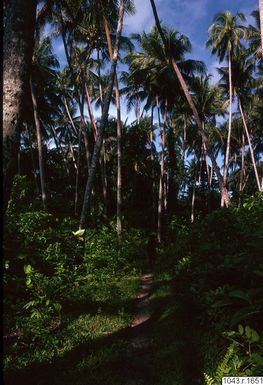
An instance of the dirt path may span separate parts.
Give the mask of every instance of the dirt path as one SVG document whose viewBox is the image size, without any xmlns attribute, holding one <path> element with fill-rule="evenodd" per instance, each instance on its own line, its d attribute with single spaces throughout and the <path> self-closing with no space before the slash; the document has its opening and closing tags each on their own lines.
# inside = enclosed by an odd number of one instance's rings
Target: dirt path
<svg viewBox="0 0 263 385">
<path fill-rule="evenodd" d="M 141 283 L 138 291 L 135 315 L 131 327 L 131 338 L 130 347 L 127 356 L 127 361 L 125 370 L 127 380 L 125 385 L 153 385 L 153 363 L 151 345 L 152 336 L 151 329 L 151 317 L 152 311 L 150 302 L 150 298 L 153 288 L 153 273 L 149 273 L 142 276 Z"/>
</svg>

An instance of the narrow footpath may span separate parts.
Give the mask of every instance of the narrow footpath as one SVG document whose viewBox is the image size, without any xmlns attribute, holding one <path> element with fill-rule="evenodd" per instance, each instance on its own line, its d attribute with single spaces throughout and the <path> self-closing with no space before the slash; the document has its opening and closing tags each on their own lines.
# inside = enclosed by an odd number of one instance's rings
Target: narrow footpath
<svg viewBox="0 0 263 385">
<path fill-rule="evenodd" d="M 131 325 L 130 347 L 127 353 L 127 363 L 125 363 L 125 369 L 127 381 L 124 385 L 153 385 L 154 377 L 153 357 L 152 350 L 152 334 L 151 319 L 152 311 L 150 299 L 153 289 L 153 282 L 154 278 L 153 273 L 143 274 L 136 301 L 135 311 L 135 315 Z"/>
</svg>

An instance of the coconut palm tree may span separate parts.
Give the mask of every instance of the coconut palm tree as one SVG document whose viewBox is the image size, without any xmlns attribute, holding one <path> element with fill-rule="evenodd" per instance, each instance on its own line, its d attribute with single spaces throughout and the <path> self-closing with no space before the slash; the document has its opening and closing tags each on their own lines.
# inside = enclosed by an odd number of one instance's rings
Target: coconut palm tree
<svg viewBox="0 0 263 385">
<path fill-rule="evenodd" d="M 86 186 L 84 198 L 81 215 L 80 222 L 80 228 L 83 229 L 87 226 L 87 218 L 90 205 L 91 194 L 95 178 L 96 170 L 100 155 L 102 145 L 103 141 L 104 130 L 108 120 L 108 114 L 115 76 L 118 57 L 120 43 L 120 39 L 122 30 L 124 13 L 125 7 L 125 0 L 121 0 L 119 5 L 118 24 L 116 34 L 115 44 L 114 49 L 108 86 L 105 99 L 103 102 L 103 111 L 101 120 L 95 144 L 90 168 Z"/>
<path fill-rule="evenodd" d="M 259 191 L 262 189 L 259 177 L 252 144 L 251 141 L 243 106 L 247 98 L 251 93 L 251 89 L 255 83 L 253 76 L 254 67 L 253 62 L 246 57 L 246 52 L 240 52 L 232 58 L 232 82 L 234 94 L 237 96 L 238 101 L 238 105 L 242 120 L 248 143 L 251 157 L 252 161 L 257 184 Z M 221 75 L 220 82 L 222 86 L 229 86 L 227 72 L 227 68 L 222 68 L 218 70 Z"/>
<path fill-rule="evenodd" d="M 207 47 L 211 47 L 212 51 L 212 54 L 217 54 L 220 63 L 226 58 L 228 62 L 229 86 L 229 119 L 227 143 L 224 161 L 224 175 L 223 177 L 224 183 L 226 186 L 228 169 L 231 136 L 232 120 L 232 102 L 233 98 L 232 91 L 232 56 L 241 46 L 241 39 L 247 37 L 247 28 L 237 23 L 240 21 L 246 21 L 244 14 L 239 12 L 234 16 L 228 11 L 217 14 L 214 18 L 214 23 L 210 27 L 208 31 L 209 35 L 207 42 Z M 222 200 L 222 206 L 224 203 Z"/>
<path fill-rule="evenodd" d="M 150 0 L 152 7 L 155 20 L 157 27 L 165 48 L 169 59 L 179 81 L 184 94 L 187 100 L 192 111 L 197 124 L 199 133 L 202 137 L 203 141 L 206 145 L 207 151 L 212 163 L 217 176 L 220 188 L 222 198 L 227 206 L 231 205 L 230 204 L 230 200 L 228 192 L 222 176 L 215 157 L 213 153 L 209 142 L 206 134 L 202 127 L 202 125 L 196 107 L 190 94 L 187 85 L 175 60 L 168 44 L 167 44 L 165 35 L 160 23 L 155 5 L 154 0 Z"/>
</svg>

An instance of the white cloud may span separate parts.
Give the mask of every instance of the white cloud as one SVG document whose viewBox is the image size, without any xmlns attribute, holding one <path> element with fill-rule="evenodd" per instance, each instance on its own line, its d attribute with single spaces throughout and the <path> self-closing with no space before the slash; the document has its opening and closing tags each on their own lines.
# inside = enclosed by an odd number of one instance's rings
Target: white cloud
<svg viewBox="0 0 263 385">
<path fill-rule="evenodd" d="M 148 32 L 150 30 L 154 23 L 153 15 L 151 5 L 149 0 L 136 0 L 134 1 L 136 12 L 134 15 L 130 15 L 124 18 L 124 32 L 127 33 L 140 33 L 144 31 Z"/>
</svg>

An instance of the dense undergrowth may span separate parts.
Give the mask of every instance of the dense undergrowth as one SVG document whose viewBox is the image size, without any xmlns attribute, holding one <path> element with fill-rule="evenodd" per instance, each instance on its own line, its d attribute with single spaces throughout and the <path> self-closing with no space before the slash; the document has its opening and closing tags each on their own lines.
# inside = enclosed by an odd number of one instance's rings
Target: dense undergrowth
<svg viewBox="0 0 263 385">
<path fill-rule="evenodd" d="M 263 376 L 263 289 L 262 285 L 263 267 L 262 253 L 263 245 L 263 213 L 262 196 L 258 195 L 256 197 L 247 199 L 240 209 L 233 206 L 229 209 L 215 211 L 193 225 L 189 225 L 184 221 L 175 218 L 172 224 L 169 243 L 161 248 L 157 272 L 157 289 L 154 296 L 154 303 L 160 315 L 155 325 L 154 346 L 157 383 L 161 385 L 206 384 L 220 385 L 222 376 Z"/>
<path fill-rule="evenodd" d="M 131 321 L 139 278 L 147 262 L 147 234 L 141 230 L 131 229 L 124 231 L 121 245 L 117 241 L 115 227 L 110 223 L 87 230 L 85 234 L 77 231 L 78 225 L 77 220 L 41 211 L 36 207 L 30 206 L 28 196 L 30 190 L 25 177 L 16 179 L 6 218 L 4 246 L 4 347 L 5 358 L 4 363 L 6 384 L 25 384 L 44 385 L 49 384 L 103 384 L 122 385 L 125 377 L 125 355 L 128 348 L 127 327 Z M 245 200 L 240 209 L 233 205 L 229 208 L 214 211 L 193 224 L 180 217 L 174 217 L 170 222 L 165 240 L 159 249 L 155 272 L 155 291 L 152 297 L 153 312 L 153 348 L 155 376 L 155 385 L 220 385 L 222 376 L 263 376 L 263 289 L 262 285 L 263 267 L 262 255 L 263 243 L 263 215 L 262 194 Z"/>
<path fill-rule="evenodd" d="M 111 374 L 113 384 L 118 383 L 113 369 L 108 369 L 108 373 L 101 369 L 121 357 L 128 342 L 124 339 L 117 337 L 119 332 L 124 331 L 131 321 L 132 308 L 138 285 L 141 270 L 145 261 L 145 238 L 142 232 L 132 229 L 128 232 L 124 232 L 121 247 L 117 242 L 115 228 L 110 224 L 86 231 L 85 238 L 77 233 L 77 220 L 70 218 L 63 218 L 28 207 L 27 201 L 28 187 L 25 178 L 17 178 L 14 187 L 7 214 L 4 245 L 5 249 L 4 270 L 4 338 L 6 383 L 15 383 L 54 384 L 67 383 L 74 377 L 74 383 L 97 384 L 105 383 L 105 379 Z M 72 356 L 76 354 L 77 362 L 72 366 Z M 38 376 L 31 376 L 37 366 Z M 94 374 L 86 379 L 87 371 Z M 54 368 L 58 368 L 59 374 L 54 374 Z M 85 345 L 85 354 L 80 349 Z"/>
</svg>

